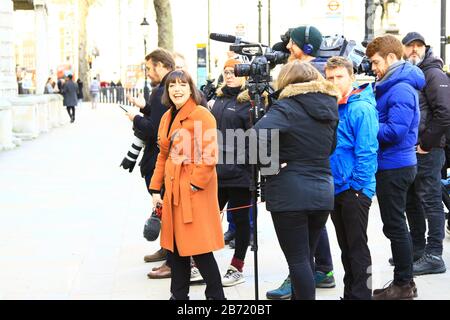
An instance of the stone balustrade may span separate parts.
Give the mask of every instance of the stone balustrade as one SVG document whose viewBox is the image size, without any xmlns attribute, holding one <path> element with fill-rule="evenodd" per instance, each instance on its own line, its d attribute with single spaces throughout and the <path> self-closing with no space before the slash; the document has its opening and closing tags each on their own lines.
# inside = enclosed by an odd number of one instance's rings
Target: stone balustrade
<svg viewBox="0 0 450 320">
<path fill-rule="evenodd" d="M 57 94 L 52 94 L 48 95 L 28 95 L 5 98 L 0 98 L 0 151 L 11 149 L 20 144 L 21 140 L 28 140 L 36 138 L 42 133 L 46 133 L 55 127 L 59 127 L 69 122 L 69 118 L 63 105 L 63 99 L 61 95 Z"/>
<path fill-rule="evenodd" d="M 10 102 L 5 98 L 0 98 L 0 150 L 7 150 L 15 148 L 16 145 L 13 142 L 12 119 L 12 106 Z"/>
</svg>

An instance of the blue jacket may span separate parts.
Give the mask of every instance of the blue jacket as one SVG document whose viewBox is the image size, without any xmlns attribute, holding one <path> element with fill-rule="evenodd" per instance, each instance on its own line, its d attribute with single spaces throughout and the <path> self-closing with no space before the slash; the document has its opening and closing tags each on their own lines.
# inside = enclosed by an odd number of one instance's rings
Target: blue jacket
<svg viewBox="0 0 450 320">
<path fill-rule="evenodd" d="M 378 157 L 378 164 L 379 170 L 390 170 L 417 165 L 417 160 L 415 150 L 415 146 L 417 142 L 420 116 L 418 90 L 422 90 L 425 85 L 425 78 L 423 72 L 417 67 L 407 62 L 401 65 L 387 78 L 381 82 L 376 84 L 376 92 L 377 108 L 379 115 L 380 129 L 379 127 L 378 139 L 380 146 Z"/>
<path fill-rule="evenodd" d="M 379 126 L 375 99 L 371 85 L 365 85 L 351 94 L 347 101 L 341 101 L 339 105 L 339 122 L 337 134 L 337 147 L 330 159 L 332 172 L 334 177 L 335 195 L 339 194 L 350 189 L 361 191 L 371 199 L 375 193 L 376 182 L 375 175 L 377 168 L 377 160 L 378 142 L 377 137 Z"/>
</svg>

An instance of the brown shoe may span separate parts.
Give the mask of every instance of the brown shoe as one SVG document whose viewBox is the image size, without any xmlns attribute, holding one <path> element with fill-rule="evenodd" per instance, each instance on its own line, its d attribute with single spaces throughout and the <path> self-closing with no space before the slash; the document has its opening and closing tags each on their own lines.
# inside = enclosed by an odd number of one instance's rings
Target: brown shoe
<svg viewBox="0 0 450 320">
<path fill-rule="evenodd" d="M 148 278 L 153 279 L 157 279 L 170 278 L 171 276 L 171 268 L 169 267 L 164 263 L 164 264 L 154 271 L 152 271 L 147 274 Z"/>
<path fill-rule="evenodd" d="M 144 261 L 147 262 L 156 262 L 166 260 L 167 256 L 167 250 L 163 248 L 160 248 L 159 250 L 154 253 L 153 254 L 144 256 Z"/>
<path fill-rule="evenodd" d="M 417 288 L 415 283 L 412 279 L 410 283 L 410 284 L 413 290 L 414 298 L 416 298 L 418 297 Z M 389 286 L 381 289 L 375 289 L 373 292 L 373 294 L 374 296 L 379 294 L 383 292 L 389 288 Z"/>
<path fill-rule="evenodd" d="M 417 289 L 414 281 L 409 282 L 411 283 L 402 286 L 396 285 L 392 282 L 387 288 L 374 290 L 372 300 L 411 300 L 417 296 Z"/>
<path fill-rule="evenodd" d="M 154 267 L 153 266 L 152 271 L 157 271 L 166 265 L 166 262 L 164 262 L 164 263 L 157 267 Z"/>
</svg>

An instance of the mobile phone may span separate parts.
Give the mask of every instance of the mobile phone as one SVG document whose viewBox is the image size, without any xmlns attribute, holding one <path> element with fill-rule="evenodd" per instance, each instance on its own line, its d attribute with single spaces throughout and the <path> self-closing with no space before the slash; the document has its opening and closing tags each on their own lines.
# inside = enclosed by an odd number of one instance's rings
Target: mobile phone
<svg viewBox="0 0 450 320">
<path fill-rule="evenodd" d="M 121 105 L 117 105 L 126 112 L 128 113 L 129 111 Z"/>
</svg>

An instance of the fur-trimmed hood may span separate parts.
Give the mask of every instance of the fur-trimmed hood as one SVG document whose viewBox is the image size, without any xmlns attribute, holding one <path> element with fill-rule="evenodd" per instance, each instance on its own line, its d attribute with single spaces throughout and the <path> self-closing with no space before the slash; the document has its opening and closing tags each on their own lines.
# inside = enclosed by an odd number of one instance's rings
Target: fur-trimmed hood
<svg viewBox="0 0 450 320">
<path fill-rule="evenodd" d="M 238 103 L 246 103 L 250 102 L 250 97 L 249 92 L 243 85 L 242 90 L 239 94 L 236 99 Z M 222 85 L 221 87 L 216 90 L 216 93 L 217 97 L 222 97 L 224 96 L 223 89 L 225 86 L 226 85 Z M 265 91 L 263 94 L 264 102 L 265 100 L 265 105 L 268 105 L 268 95 Z"/>
<path fill-rule="evenodd" d="M 312 82 L 292 84 L 285 87 L 281 92 L 279 98 L 279 104 L 284 102 L 290 104 L 289 100 L 292 100 L 299 104 L 306 113 L 313 118 L 319 121 L 336 121 L 339 119 L 338 110 L 338 104 L 337 102 L 341 96 L 337 88 L 330 82 L 323 80 L 312 81 Z"/>
<path fill-rule="evenodd" d="M 310 93 L 322 93 L 331 96 L 336 97 L 338 101 L 341 99 L 341 95 L 339 91 L 331 82 L 323 80 L 313 81 L 304 83 L 300 83 L 292 84 L 287 86 L 282 90 L 280 94 L 279 99 L 290 98 L 298 95 Z"/>
</svg>

